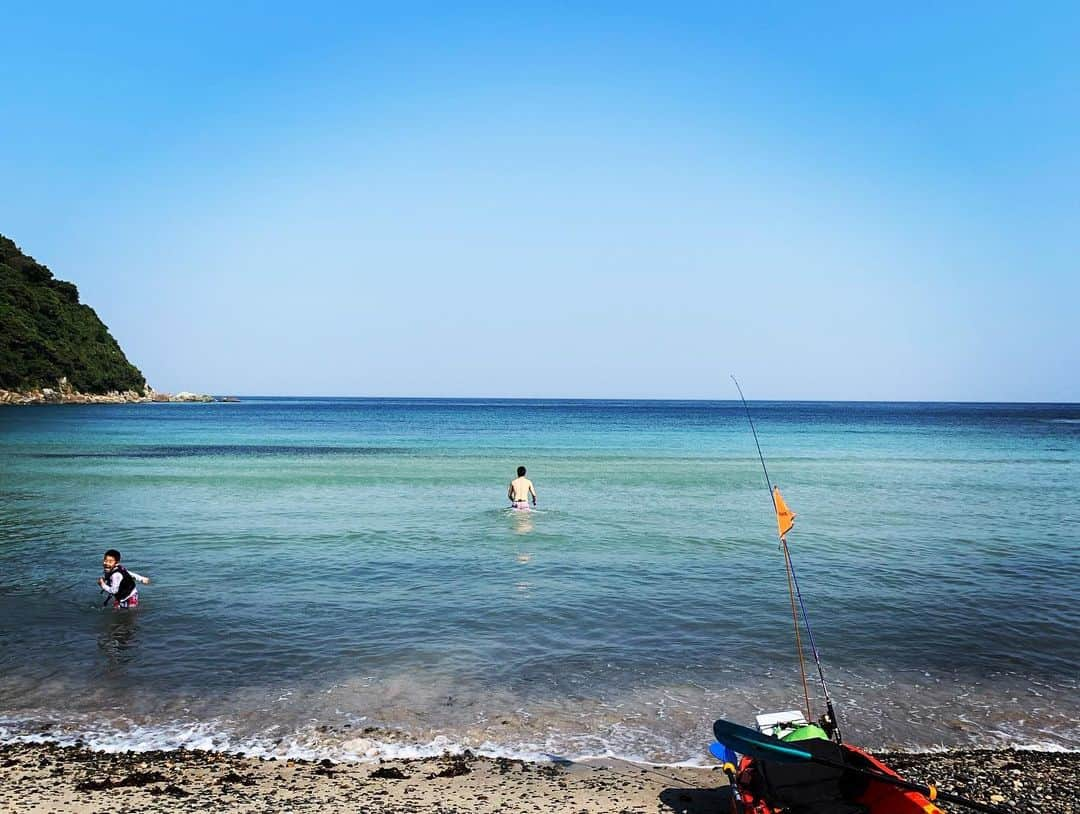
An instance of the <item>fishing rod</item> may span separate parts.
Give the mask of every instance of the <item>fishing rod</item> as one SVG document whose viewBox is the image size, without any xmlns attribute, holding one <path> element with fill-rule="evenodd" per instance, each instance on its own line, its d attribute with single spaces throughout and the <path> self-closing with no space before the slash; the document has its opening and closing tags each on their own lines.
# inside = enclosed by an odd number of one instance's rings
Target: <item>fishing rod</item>
<svg viewBox="0 0 1080 814">
<path fill-rule="evenodd" d="M 779 537 L 784 554 L 789 578 L 789 593 L 792 586 L 800 608 L 825 699 L 826 707 L 827 728 L 835 737 L 837 743 L 842 743 L 842 737 L 814 637 L 784 533 L 780 533 Z M 778 513 L 775 490 L 771 483 L 756 431 L 747 402 L 736 378 L 732 373 L 731 377 L 736 386 L 750 425 L 765 477 L 768 490 L 773 503 L 774 513 Z M 796 625 L 796 640 L 801 666 L 802 654 L 797 622 Z M 809 707 L 809 701 L 807 697 L 808 718 L 812 718 Z M 805 673 L 804 675 L 804 694 L 805 692 Z"/>
</svg>

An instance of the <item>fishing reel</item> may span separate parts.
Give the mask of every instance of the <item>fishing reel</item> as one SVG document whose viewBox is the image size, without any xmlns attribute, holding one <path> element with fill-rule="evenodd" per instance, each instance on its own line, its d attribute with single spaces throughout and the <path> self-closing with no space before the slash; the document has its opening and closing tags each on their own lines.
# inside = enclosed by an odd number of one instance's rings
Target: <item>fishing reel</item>
<svg viewBox="0 0 1080 814">
<path fill-rule="evenodd" d="M 830 704 L 829 709 L 819 717 L 818 724 L 830 739 L 839 743 L 841 740 L 839 734 L 839 728 L 833 711 Z"/>
</svg>

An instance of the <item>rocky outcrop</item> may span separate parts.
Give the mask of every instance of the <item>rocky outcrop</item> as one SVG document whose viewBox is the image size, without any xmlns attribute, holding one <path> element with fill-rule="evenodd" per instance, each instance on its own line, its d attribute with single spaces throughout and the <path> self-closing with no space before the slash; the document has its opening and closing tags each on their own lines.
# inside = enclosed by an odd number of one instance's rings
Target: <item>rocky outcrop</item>
<svg viewBox="0 0 1080 814">
<path fill-rule="evenodd" d="M 116 404 L 149 402 L 152 398 L 134 391 L 114 391 L 103 394 L 86 394 L 74 392 L 67 394 L 48 388 L 19 391 L 0 390 L 0 405 L 76 404 Z"/>
<path fill-rule="evenodd" d="M 236 397 L 220 397 L 183 391 L 174 395 L 156 391 L 148 385 L 142 390 L 113 391 L 101 394 L 93 393 L 83 393 L 75 391 L 65 377 L 60 379 L 55 388 L 35 388 L 23 390 L 0 390 L 0 405 L 84 404 L 126 404 L 149 403 L 207 403 L 221 401 L 236 402 Z"/>
<path fill-rule="evenodd" d="M 215 401 L 214 397 L 208 395 L 182 391 L 170 397 L 170 401 L 175 402 L 211 402 Z"/>
</svg>

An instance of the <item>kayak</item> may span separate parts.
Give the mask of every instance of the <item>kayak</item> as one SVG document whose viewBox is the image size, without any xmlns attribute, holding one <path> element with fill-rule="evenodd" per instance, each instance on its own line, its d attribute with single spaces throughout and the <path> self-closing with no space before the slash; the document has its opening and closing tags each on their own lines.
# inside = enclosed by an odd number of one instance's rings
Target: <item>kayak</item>
<svg viewBox="0 0 1080 814">
<path fill-rule="evenodd" d="M 709 749 L 723 763 L 733 788 L 733 814 L 856 814 L 944 814 L 924 793 L 937 794 L 932 788 L 910 783 L 872 755 L 856 747 L 835 742 L 823 726 L 807 722 L 798 711 L 757 715 L 757 729 L 752 729 L 722 719 L 713 725 L 718 742 Z"/>
<path fill-rule="evenodd" d="M 922 794 L 857 773 L 815 763 L 779 763 L 745 756 L 740 759 L 734 781 L 733 814 L 777 814 L 782 811 L 792 814 L 943 814 L 942 810 Z M 854 746 L 819 740 L 799 742 L 799 747 L 856 769 L 875 771 L 893 778 L 902 779 L 897 773 L 872 755 Z"/>
</svg>

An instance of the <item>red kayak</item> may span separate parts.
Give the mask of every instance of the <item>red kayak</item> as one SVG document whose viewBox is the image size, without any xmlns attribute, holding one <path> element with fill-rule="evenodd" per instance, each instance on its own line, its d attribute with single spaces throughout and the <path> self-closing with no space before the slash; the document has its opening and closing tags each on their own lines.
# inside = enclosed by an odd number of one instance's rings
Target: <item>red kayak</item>
<svg viewBox="0 0 1080 814">
<path fill-rule="evenodd" d="M 739 762 L 734 785 L 733 814 L 884 814 L 945 814 L 929 798 L 915 791 L 907 790 L 862 774 L 811 762 L 799 763 L 782 763 L 744 757 Z M 868 753 L 856 747 L 823 740 L 803 740 L 797 746 L 822 758 L 858 769 L 873 771 L 899 779 L 900 775 Z"/>
</svg>

